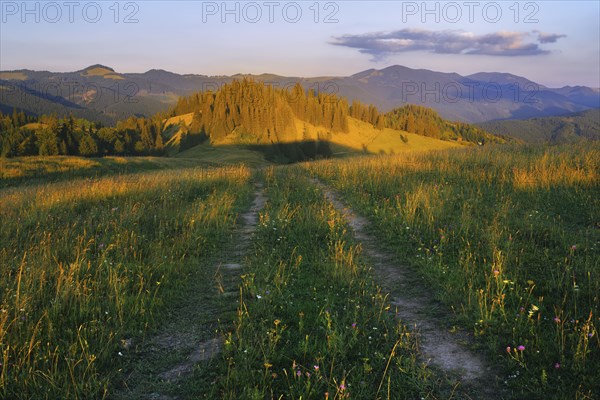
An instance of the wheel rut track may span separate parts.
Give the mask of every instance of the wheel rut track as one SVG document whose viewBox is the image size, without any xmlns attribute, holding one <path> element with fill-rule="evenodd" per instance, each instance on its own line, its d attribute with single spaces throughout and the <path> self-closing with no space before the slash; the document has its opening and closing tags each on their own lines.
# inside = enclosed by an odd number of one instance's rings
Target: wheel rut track
<svg viewBox="0 0 600 400">
<path fill-rule="evenodd" d="M 174 352 L 186 354 L 184 360 L 165 369 L 152 374 L 152 380 L 162 382 L 168 385 L 179 385 L 192 374 L 195 364 L 209 361 L 220 353 L 223 338 L 218 336 L 206 338 L 206 334 L 200 336 L 197 331 L 206 331 L 206 326 L 182 326 L 178 323 L 181 318 L 194 318 L 207 310 L 199 311 L 201 306 L 201 299 L 198 303 L 173 312 L 174 316 L 172 321 L 156 336 L 147 340 L 141 353 L 140 362 L 144 362 L 145 355 L 167 354 Z M 251 207 L 245 212 L 238 216 L 236 229 L 234 229 L 228 242 L 222 250 L 214 267 L 217 295 L 228 297 L 235 301 L 239 284 L 239 274 L 250 247 L 253 236 L 259 221 L 259 212 L 263 209 L 267 199 L 264 194 L 264 189 L 262 183 L 256 183 Z M 140 399 L 175 400 L 179 397 L 166 394 L 157 389 L 150 392 L 136 381 L 140 378 L 134 370 L 123 382 L 124 389 L 120 390 L 110 398 L 123 399 L 135 398 Z M 217 326 L 217 321 L 211 321 L 210 325 Z M 205 294 L 198 293 L 199 297 Z M 154 362 L 149 358 L 149 362 Z"/>
<path fill-rule="evenodd" d="M 450 332 L 444 322 L 448 319 L 440 315 L 442 306 L 427 294 L 427 288 L 415 278 L 414 272 L 409 268 L 398 263 L 392 254 L 382 249 L 377 239 L 368 232 L 370 222 L 364 217 L 358 214 L 344 203 L 336 191 L 317 179 L 313 179 L 314 184 L 321 189 L 327 199 L 342 215 L 352 230 L 355 240 L 361 244 L 365 256 L 371 262 L 376 281 L 390 296 L 390 302 L 396 309 L 396 316 L 416 334 L 421 354 L 421 360 L 444 374 L 449 381 L 463 386 L 468 391 L 460 395 L 475 399 L 499 399 L 504 398 L 502 391 L 496 384 L 498 374 L 489 361 L 472 350 L 469 345 L 473 338 L 463 331 L 454 329 Z M 468 393 L 474 393 L 472 398 Z"/>
</svg>

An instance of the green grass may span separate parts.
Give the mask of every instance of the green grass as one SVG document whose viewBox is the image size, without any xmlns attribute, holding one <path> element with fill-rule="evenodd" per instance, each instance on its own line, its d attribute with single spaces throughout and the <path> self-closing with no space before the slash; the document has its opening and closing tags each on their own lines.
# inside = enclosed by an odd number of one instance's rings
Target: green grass
<svg viewBox="0 0 600 400">
<path fill-rule="evenodd" d="M 236 165 L 243 164 L 249 167 L 261 167 L 271 164 L 265 160 L 262 153 L 248 149 L 242 145 L 235 145 L 213 146 L 206 144 L 201 144 L 177 154 L 177 159 L 190 160 L 194 160 L 211 165 Z"/>
<path fill-rule="evenodd" d="M 244 166 L 207 170 L 195 168 L 121 175 L 94 179 L 78 179 L 47 185 L 32 185 L 0 194 L 0 216 L 4 222 L 0 227 L 0 286 L 2 290 L 0 305 L 0 397 L 19 399 L 52 398 L 105 398 L 120 367 L 125 350 L 122 346 L 124 340 L 143 337 L 146 331 L 162 318 L 160 312 L 168 307 L 200 261 L 217 252 L 235 223 L 237 211 L 248 199 L 250 172 Z"/>
<path fill-rule="evenodd" d="M 161 157 L 116 157 L 90 158 L 67 156 L 49 156 L 39 157 L 34 157 L 0 158 L 0 189 L 8 187 L 37 184 L 43 184 L 86 177 L 98 177 L 113 174 L 123 174 L 135 172 L 198 166 L 210 166 L 200 160 L 188 159 L 173 159 Z"/>
<path fill-rule="evenodd" d="M 562 399 L 567 398 L 589 399 L 600 393 L 600 356 L 598 331 L 600 298 L 600 183 L 600 147 L 596 144 L 582 146 L 552 147 L 504 147 L 394 156 L 345 161 L 305 164 L 307 169 L 339 190 L 350 203 L 374 222 L 373 232 L 397 254 L 399 260 L 413 264 L 463 324 L 480 338 L 490 357 L 498 360 L 504 368 L 506 384 L 516 398 Z"/>
<path fill-rule="evenodd" d="M 261 154 L 236 146 L 198 146 L 173 159 L 131 159 L 33 158 L 1 160 L 1 187 L 0 195 L 0 398 L 110 398 L 126 371 L 145 365 L 143 352 L 135 356 L 122 342 L 133 338 L 138 349 L 144 348 L 147 335 L 177 326 L 209 339 L 219 318 L 225 339 L 222 355 L 209 363 L 198 365 L 192 379 L 176 384 L 140 379 L 139 399 L 154 390 L 186 398 L 296 399 L 319 398 L 340 399 L 457 398 L 434 370 L 420 365 L 418 347 L 412 334 L 388 312 L 388 298 L 373 282 L 372 273 L 346 223 L 307 175 L 313 174 L 342 193 L 346 201 L 372 221 L 372 234 L 402 263 L 410 264 L 448 309 L 448 318 L 477 335 L 479 348 L 501 367 L 507 391 L 514 399 L 593 399 L 600 391 L 599 295 L 600 291 L 600 146 L 591 143 L 585 146 L 460 148 L 435 152 L 407 152 L 397 155 L 328 160 L 294 166 L 262 168 L 254 174 L 240 163 L 261 167 L 267 165 Z M 208 269 L 226 246 L 240 210 L 247 207 L 254 179 L 263 181 L 269 201 L 262 213 L 241 277 L 234 315 L 223 313 L 219 301 L 211 296 L 214 276 Z M 186 319 L 173 309 L 196 306 L 205 311 Z M 185 352 L 165 356 L 170 361 L 187 358 Z M 185 295 L 199 292 L 196 304 Z"/>
<path fill-rule="evenodd" d="M 207 398 L 242 399 L 378 398 L 395 399 L 430 398 L 436 390 L 430 369 L 422 367 L 416 358 L 414 337 L 388 313 L 389 306 L 385 296 L 373 282 L 368 266 L 361 261 L 360 247 L 355 244 L 342 217 L 300 170 L 292 168 L 267 169 L 265 177 L 269 201 L 261 217 L 254 243 L 254 254 L 243 272 L 237 316 L 232 329 L 227 332 L 220 376 L 214 390 Z"/>
<path fill-rule="evenodd" d="M 379 130 L 372 125 L 353 118 L 348 118 L 348 132 L 342 133 L 335 133 L 322 126 L 315 126 L 297 119 L 294 122 L 298 133 L 294 136 L 288 136 L 279 143 L 283 144 L 307 141 L 327 141 L 332 149 L 334 157 L 346 157 L 350 155 L 367 154 L 390 154 L 406 152 L 439 150 L 464 147 L 460 143 L 440 140 L 407 132 L 390 129 Z M 257 145 L 256 137 L 245 138 L 233 133 L 225 138 L 213 144 L 205 143 L 179 153 L 180 133 L 180 123 L 191 125 L 192 113 L 170 118 L 166 123 L 167 129 L 165 133 L 169 139 L 167 146 L 169 154 L 181 158 L 191 158 L 206 162 L 220 165 L 242 163 L 255 167 L 259 167 L 268 165 L 263 156 L 260 152 L 248 149 L 245 145 Z"/>
</svg>

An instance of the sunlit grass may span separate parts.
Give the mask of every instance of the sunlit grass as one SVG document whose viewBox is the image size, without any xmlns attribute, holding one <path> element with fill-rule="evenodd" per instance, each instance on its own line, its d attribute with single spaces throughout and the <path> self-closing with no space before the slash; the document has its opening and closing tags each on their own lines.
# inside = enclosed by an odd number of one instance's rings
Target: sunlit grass
<svg viewBox="0 0 600 400">
<path fill-rule="evenodd" d="M 115 174 L 154 170 L 199 166 L 208 165 L 201 160 L 188 159 L 184 160 L 156 157 L 114 157 L 90 158 L 67 156 L 41 156 L 30 157 L 0 158 L 0 188 L 17 186 L 25 184 L 47 183 L 57 181 L 61 181 L 83 177 L 94 177 Z"/>
<path fill-rule="evenodd" d="M 57 172 L 62 173 L 78 169 L 88 169 L 100 166 L 100 161 L 90 159 L 64 156 L 65 157 L 24 157 L 15 159 L 5 158 L 0 158 L 0 179 L 15 178 L 21 178 L 30 176 L 37 173 Z"/>
<path fill-rule="evenodd" d="M 398 254 L 399 259 L 410 262 L 437 290 L 437 294 L 486 345 L 491 356 L 501 359 L 506 370 L 505 382 L 517 396 L 532 398 L 592 398 L 598 391 L 600 354 L 598 334 L 600 294 L 600 147 L 596 144 L 551 147 L 507 147 L 450 151 L 427 154 L 412 154 L 338 162 L 307 163 L 306 168 L 342 191 L 347 199 L 374 222 L 374 232 Z"/>
<path fill-rule="evenodd" d="M 304 174 L 314 174 L 340 191 L 349 203 L 373 221 L 373 233 L 403 262 L 411 264 L 433 289 L 431 293 L 447 304 L 458 324 L 472 331 L 487 354 L 504 368 L 502 378 L 514 398 L 592 399 L 599 390 L 600 222 L 600 146 L 470 148 L 318 162 L 294 167 L 267 168 L 259 174 L 270 200 L 261 215 L 237 294 L 238 310 L 231 326 L 224 323 L 225 345 L 214 385 L 200 391 L 216 398 L 421 398 L 448 398 L 432 371 L 419 364 L 415 338 L 389 314 L 387 295 L 373 283 L 372 274 L 342 217 Z M 26 158 L 1 161 L 0 214 L 0 398 L 109 398 L 114 376 L 119 373 L 128 338 L 141 337 L 162 318 L 160 312 L 170 305 L 171 296 L 184 286 L 192 268 L 224 247 L 241 206 L 248 201 L 253 173 L 246 167 L 188 168 L 199 163 L 236 163 L 236 155 L 262 166 L 264 158 L 234 148 L 217 149 L 212 161 L 184 159 L 141 159 Z"/>
</svg>

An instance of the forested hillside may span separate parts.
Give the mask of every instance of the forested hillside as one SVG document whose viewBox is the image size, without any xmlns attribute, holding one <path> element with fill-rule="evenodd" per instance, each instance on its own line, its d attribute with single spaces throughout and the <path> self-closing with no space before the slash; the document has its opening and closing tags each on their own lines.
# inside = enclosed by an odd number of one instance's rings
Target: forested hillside
<svg viewBox="0 0 600 400">
<path fill-rule="evenodd" d="M 483 129 L 473 125 L 460 122 L 450 122 L 441 118 L 435 110 L 426 107 L 415 105 L 408 105 L 403 107 L 393 110 L 385 114 L 385 125 L 390 128 L 444 140 L 462 140 L 479 144 L 490 143 L 503 143 L 507 141 L 506 137 L 492 135 Z"/>
<path fill-rule="evenodd" d="M 585 140 L 596 140 L 600 139 L 600 109 L 594 109 L 578 113 L 561 116 L 545 117 L 522 120 L 507 120 L 491 121 L 480 124 L 483 129 L 498 135 L 507 135 L 531 143 L 570 143 Z"/>
<path fill-rule="evenodd" d="M 496 137 L 475 126 L 459 122 L 450 122 L 443 119 L 432 109 L 420 106 L 408 105 L 383 114 L 374 105 L 365 105 L 355 99 L 350 106 L 347 100 L 333 95 L 307 91 L 298 83 L 291 90 L 276 89 L 271 86 L 245 79 L 225 85 L 217 92 L 203 92 L 181 98 L 171 113 L 172 117 L 185 114 L 193 113 L 192 123 L 189 127 L 190 132 L 209 136 L 213 140 L 218 141 L 235 131 L 242 136 L 249 135 L 258 143 L 269 143 L 294 138 L 298 134 L 293 122 L 294 117 L 313 125 L 322 127 L 332 132 L 348 132 L 348 116 L 373 125 L 377 129 L 389 128 L 444 140 L 459 140 L 482 144 L 486 142 L 503 143 L 507 138 Z"/>
<path fill-rule="evenodd" d="M 258 143 L 269 143 L 295 136 L 294 117 L 311 124 L 323 127 L 334 132 L 346 132 L 348 128 L 347 116 L 350 116 L 383 128 L 384 119 L 374 106 L 366 106 L 355 100 L 350 107 L 345 99 L 330 94 L 316 93 L 312 90 L 306 91 L 299 83 L 289 90 L 277 89 L 272 86 L 246 79 L 225 85 L 217 92 L 200 92 L 188 97 L 181 98 L 171 112 L 171 116 L 194 113 L 190 131 L 206 133 L 213 140 L 217 141 L 237 130 L 243 134 L 251 134 Z"/>
<path fill-rule="evenodd" d="M 287 162 L 331 155 L 327 141 L 330 134 L 349 132 L 349 117 L 368 124 L 378 131 L 387 128 L 450 141 L 465 141 L 479 144 L 505 142 L 504 138 L 494 136 L 472 125 L 444 120 L 434 110 L 419 106 L 409 105 L 384 114 L 372 105 L 366 105 L 356 100 L 349 104 L 347 100 L 335 95 L 306 90 L 299 83 L 288 89 L 281 89 L 245 78 L 222 86 L 219 90 L 199 92 L 187 97 L 181 97 L 169 113 L 157 113 L 151 118 L 132 117 L 118 122 L 115 127 L 105 127 L 101 123 L 73 117 L 59 118 L 55 115 L 34 117 L 16 110 L 10 115 L 0 114 L 0 156 L 7 157 L 37 155 L 74 155 L 93 156 L 116 155 L 163 155 L 166 143 L 178 134 L 178 152 L 209 140 L 211 144 L 239 144 L 257 146 L 258 150 L 271 152 L 272 158 L 276 158 L 283 153 Z M 170 128 L 169 119 L 187 114 L 192 118 L 186 123 L 179 122 L 177 134 Z M 316 139 L 306 131 L 306 124 L 320 129 Z"/>
</svg>

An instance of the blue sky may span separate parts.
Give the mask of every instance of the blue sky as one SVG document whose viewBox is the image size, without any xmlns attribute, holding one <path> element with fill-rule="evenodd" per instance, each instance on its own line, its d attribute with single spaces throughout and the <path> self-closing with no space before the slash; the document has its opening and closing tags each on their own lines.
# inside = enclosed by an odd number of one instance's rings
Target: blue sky
<svg viewBox="0 0 600 400">
<path fill-rule="evenodd" d="M 453 2 L 391 1 L 258 1 L 254 2 L 158 1 L 84 1 L 28 2 L 0 0 L 0 70 L 27 69 L 58 71 L 73 71 L 98 63 L 110 66 L 119 72 L 142 72 L 155 68 L 181 73 L 193 73 L 211 75 L 267 72 L 291 76 L 327 76 L 348 75 L 370 68 L 382 68 L 395 64 L 463 74 L 485 71 L 507 72 L 523 76 L 551 87 L 580 84 L 600 88 L 600 1 L 459 1 Z"/>
</svg>

